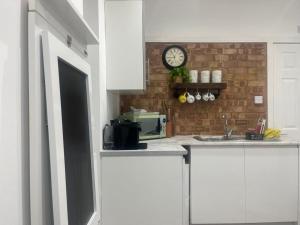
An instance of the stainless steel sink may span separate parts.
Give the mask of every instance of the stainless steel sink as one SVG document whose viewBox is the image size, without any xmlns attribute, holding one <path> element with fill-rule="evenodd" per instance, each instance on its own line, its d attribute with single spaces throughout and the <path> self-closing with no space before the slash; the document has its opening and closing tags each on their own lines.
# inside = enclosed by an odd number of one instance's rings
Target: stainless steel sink
<svg viewBox="0 0 300 225">
<path fill-rule="evenodd" d="M 224 136 L 194 136 L 193 138 L 199 141 L 210 142 L 227 141 L 238 141 L 245 140 L 245 137 L 243 136 L 242 136 L 235 135 L 231 136 L 227 139 L 224 138 Z"/>
</svg>

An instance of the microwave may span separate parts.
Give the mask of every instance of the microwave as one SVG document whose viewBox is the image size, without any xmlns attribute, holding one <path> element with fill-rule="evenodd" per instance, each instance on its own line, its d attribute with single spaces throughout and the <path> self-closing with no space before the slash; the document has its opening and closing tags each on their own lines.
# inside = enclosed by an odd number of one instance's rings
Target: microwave
<svg viewBox="0 0 300 225">
<path fill-rule="evenodd" d="M 122 118 L 133 122 L 137 122 L 140 124 L 139 139 L 140 140 L 146 140 L 164 138 L 166 137 L 166 115 L 161 115 L 157 112 L 128 112 L 123 114 Z"/>
</svg>

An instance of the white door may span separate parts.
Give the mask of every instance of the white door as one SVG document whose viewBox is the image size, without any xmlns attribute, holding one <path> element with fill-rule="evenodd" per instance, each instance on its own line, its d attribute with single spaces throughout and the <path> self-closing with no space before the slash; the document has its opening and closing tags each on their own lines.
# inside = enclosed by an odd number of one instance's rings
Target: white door
<svg viewBox="0 0 300 225">
<path fill-rule="evenodd" d="M 246 194 L 246 223 L 269 222 L 288 222 L 297 221 L 298 197 L 298 150 L 297 146 L 267 146 L 261 147 L 256 146 L 252 147 L 245 147 L 245 160 Z"/>
<path fill-rule="evenodd" d="M 292 138 L 300 139 L 300 72 L 300 44 L 275 44 L 275 71 L 274 105 L 274 115 L 275 119 L 274 121 L 274 125 L 282 129 L 282 133 L 287 135 Z"/>
<path fill-rule="evenodd" d="M 91 107 L 91 99 L 92 95 L 91 88 L 90 67 L 87 62 L 65 45 L 49 32 L 44 31 L 42 35 L 43 52 L 45 79 L 47 111 L 51 175 L 51 181 L 54 225 L 99 225 L 100 213 L 98 180 L 97 153 L 93 146 L 93 117 Z"/>
<path fill-rule="evenodd" d="M 207 224 L 230 223 L 245 223 L 245 190 L 244 167 L 244 151 L 242 146 L 236 147 L 217 146 L 215 147 L 204 146 L 203 148 L 192 148 L 191 153 L 191 173 L 190 177 L 191 203 L 191 224 Z"/>
</svg>

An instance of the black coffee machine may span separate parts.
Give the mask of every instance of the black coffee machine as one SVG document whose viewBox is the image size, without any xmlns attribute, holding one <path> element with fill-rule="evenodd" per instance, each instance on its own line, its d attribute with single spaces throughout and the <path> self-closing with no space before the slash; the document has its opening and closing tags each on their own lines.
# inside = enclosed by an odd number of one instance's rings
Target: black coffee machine
<svg viewBox="0 0 300 225">
<path fill-rule="evenodd" d="M 147 147 L 147 143 L 139 143 L 139 133 L 141 129 L 140 124 L 136 122 L 132 122 L 128 120 L 121 120 L 117 119 L 111 121 L 111 125 L 106 125 L 103 132 L 104 139 L 103 142 L 103 148 L 105 149 L 118 150 L 135 150 L 146 149 Z"/>
</svg>

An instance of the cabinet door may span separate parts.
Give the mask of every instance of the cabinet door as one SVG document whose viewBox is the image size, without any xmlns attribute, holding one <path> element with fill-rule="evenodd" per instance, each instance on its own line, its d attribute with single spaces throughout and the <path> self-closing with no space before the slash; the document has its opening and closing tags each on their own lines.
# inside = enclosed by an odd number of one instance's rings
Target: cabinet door
<svg viewBox="0 0 300 225">
<path fill-rule="evenodd" d="M 191 178 L 190 182 L 191 196 L 191 223 L 194 224 L 239 223 L 245 222 L 245 201 L 244 158 L 244 151 L 242 147 L 211 147 L 207 146 L 202 148 L 192 148 L 191 153 Z"/>
<path fill-rule="evenodd" d="M 106 35 L 107 65 L 107 90 L 114 90 L 129 91 L 136 90 L 143 90 L 145 86 L 144 71 L 144 51 L 143 28 L 143 1 L 106 1 L 106 9 L 105 13 L 106 23 Z"/>
<path fill-rule="evenodd" d="M 297 221 L 298 183 L 298 150 L 296 146 L 292 147 L 265 146 L 261 147 L 246 147 L 245 152 L 245 163 L 246 185 L 246 217 L 247 223 L 264 222 L 280 222 Z"/>
<path fill-rule="evenodd" d="M 183 161 L 181 156 L 108 156 L 102 158 L 102 180 L 102 225 L 183 225 Z"/>
</svg>

